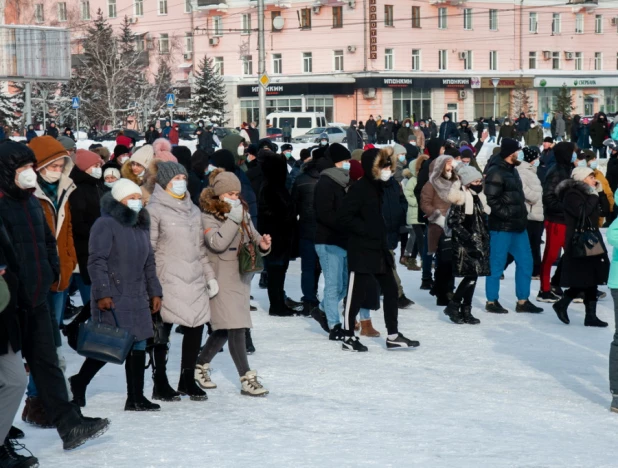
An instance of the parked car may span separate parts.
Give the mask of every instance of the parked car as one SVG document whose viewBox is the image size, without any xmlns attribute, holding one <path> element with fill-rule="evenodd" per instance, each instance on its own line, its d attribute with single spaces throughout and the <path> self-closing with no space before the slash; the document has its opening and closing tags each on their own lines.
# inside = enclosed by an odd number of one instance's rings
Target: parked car
<svg viewBox="0 0 618 468">
<path fill-rule="evenodd" d="M 267 138 L 271 139 L 271 141 L 282 141 L 283 139 L 283 133 L 281 128 L 272 127 L 267 129 Z"/>
<path fill-rule="evenodd" d="M 186 121 L 174 120 L 173 124 L 178 125 L 179 127 L 179 138 L 182 140 L 193 140 L 196 138 L 195 133 L 197 126 L 196 124 Z M 166 119 L 159 119 L 159 124 L 160 128 L 159 131 L 165 127 Z"/>
<path fill-rule="evenodd" d="M 114 141 L 118 135 L 118 134 L 121 129 L 116 129 L 98 136 L 93 141 Z M 129 129 L 122 129 L 124 135 L 138 142 L 144 139 L 144 135 L 140 133 L 135 130 Z"/>
<path fill-rule="evenodd" d="M 328 124 L 324 113 L 318 112 L 296 112 L 278 111 L 280 112 L 269 113 L 266 117 L 270 122 L 271 125 L 276 128 L 282 128 L 287 120 L 292 129 L 292 137 L 294 138 L 307 133 L 310 129 L 319 127 L 324 129 Z"/>
<path fill-rule="evenodd" d="M 213 131 L 218 138 L 222 141 L 227 135 L 232 134 L 237 134 L 240 132 L 236 129 L 227 127 L 215 127 L 214 126 Z"/>
<path fill-rule="evenodd" d="M 292 138 L 293 142 L 300 143 L 312 143 L 316 142 L 319 138 L 320 134 L 324 132 L 327 129 L 324 127 L 317 127 L 311 129 L 304 134 L 297 136 Z"/>
</svg>

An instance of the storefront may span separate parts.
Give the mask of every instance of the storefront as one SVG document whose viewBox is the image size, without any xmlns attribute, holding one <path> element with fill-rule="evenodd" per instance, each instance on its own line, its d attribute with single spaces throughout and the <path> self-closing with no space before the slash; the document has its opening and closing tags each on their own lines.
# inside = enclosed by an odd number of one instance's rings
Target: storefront
<svg viewBox="0 0 618 468">
<path fill-rule="evenodd" d="M 553 112 L 556 106 L 558 96 L 562 87 L 567 87 L 573 99 L 573 113 L 590 116 L 599 111 L 610 113 L 618 112 L 618 77 L 539 77 L 534 80 L 534 85 L 538 93 L 538 106 L 540 115 Z"/>
<path fill-rule="evenodd" d="M 494 86 L 491 78 L 478 78 L 473 81 L 472 89 L 474 87 L 474 118 L 477 119 L 481 117 L 487 118 L 491 116 L 498 117 L 503 118 L 508 116 L 512 116 L 513 107 L 528 109 L 533 103 L 533 89 L 534 82 L 533 78 L 500 78 L 495 90 L 496 104 L 495 116 L 494 115 Z M 528 99 L 530 106 L 520 103 Z"/>
</svg>

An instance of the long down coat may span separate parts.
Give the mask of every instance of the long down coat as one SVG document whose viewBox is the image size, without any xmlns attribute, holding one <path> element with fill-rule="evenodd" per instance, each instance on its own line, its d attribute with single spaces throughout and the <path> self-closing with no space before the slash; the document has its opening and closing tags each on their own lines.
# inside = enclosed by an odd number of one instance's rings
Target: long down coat
<svg viewBox="0 0 618 468">
<path fill-rule="evenodd" d="M 155 255 L 158 277 L 162 285 L 164 294 L 161 313 L 164 323 L 174 323 L 193 328 L 204 324 L 210 320 L 210 312 L 207 282 L 216 277 L 210 263 L 202 231 L 200 210 L 193 204 L 188 194 L 182 200 L 173 197 L 157 184 L 150 199 L 147 209 L 151 218 L 150 238 Z"/>
<path fill-rule="evenodd" d="M 200 206 L 202 210 L 202 224 L 209 258 L 220 286 L 219 293 L 210 301 L 211 311 L 211 325 L 214 330 L 225 329 L 223 330 L 246 328 L 252 328 L 250 313 L 250 290 L 253 274 L 241 275 L 239 269 L 238 253 L 241 241 L 241 226 L 232 220 L 225 217 L 231 208 L 229 204 L 216 198 L 212 188 L 206 188 L 200 196 Z M 255 242 L 259 244 L 262 238 L 249 219 L 247 225 Z M 246 233 L 242 237 L 244 243 L 250 242 Z M 269 252 L 262 252 L 258 250 L 259 254 L 265 255 Z"/>
</svg>

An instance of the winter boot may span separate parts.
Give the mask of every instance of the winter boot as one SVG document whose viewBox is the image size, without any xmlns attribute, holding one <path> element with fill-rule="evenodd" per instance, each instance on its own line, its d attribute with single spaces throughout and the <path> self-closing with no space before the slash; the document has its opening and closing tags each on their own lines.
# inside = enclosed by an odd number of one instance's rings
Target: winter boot
<svg viewBox="0 0 618 468">
<path fill-rule="evenodd" d="M 306 317 L 310 317 L 312 309 L 320 304 L 316 302 L 303 301 L 303 308 L 301 312 L 300 311 L 300 315 Z"/>
<path fill-rule="evenodd" d="M 460 304 L 454 301 L 450 301 L 447 306 L 444 310 L 445 315 L 447 315 L 453 323 L 458 324 L 464 324 L 463 316 L 461 310 Z"/>
<path fill-rule="evenodd" d="M 99 437 L 106 432 L 111 422 L 107 419 L 99 418 L 90 418 L 80 417 L 80 419 L 76 422 L 62 424 L 63 428 L 59 426 L 58 432 L 63 442 L 63 450 L 72 450 L 82 445 L 88 441 Z"/>
<path fill-rule="evenodd" d="M 399 310 L 400 309 L 406 309 L 414 305 L 414 302 L 405 296 L 405 294 L 403 294 L 398 298 L 397 302 Z"/>
<path fill-rule="evenodd" d="M 610 407 L 610 411 L 616 413 L 618 413 L 618 395 L 612 395 L 612 401 Z"/>
<path fill-rule="evenodd" d="M 21 439 L 25 438 L 25 436 L 24 432 L 20 429 L 14 426 L 11 426 L 7 437 L 10 439 Z"/>
<path fill-rule="evenodd" d="M 407 264 L 407 269 L 411 271 L 419 271 L 421 270 L 421 266 L 418 265 L 416 258 L 412 259 L 410 259 Z"/>
<path fill-rule="evenodd" d="M 79 373 L 69 378 L 70 389 L 73 396 L 72 402 L 81 408 L 86 407 L 86 393 L 87 387 L 96 374 L 105 366 L 105 362 L 90 358 L 87 358 L 81 366 Z"/>
<path fill-rule="evenodd" d="M 241 388 L 241 394 L 247 396 L 260 397 L 265 396 L 270 392 L 262 386 L 257 379 L 257 371 L 248 371 L 245 375 L 240 378 L 242 387 Z"/>
<path fill-rule="evenodd" d="M 597 301 L 591 301 L 585 304 L 585 318 L 584 325 L 591 327 L 607 327 L 609 324 L 599 319 L 596 314 Z"/>
<path fill-rule="evenodd" d="M 371 319 L 366 319 L 368 320 L 361 320 L 360 325 L 361 323 L 361 329 L 360 336 L 375 337 L 380 337 L 380 332 L 373 328 L 372 321 Z"/>
<path fill-rule="evenodd" d="M 167 346 L 163 345 L 160 345 L 153 348 L 151 352 L 151 360 L 153 367 L 152 375 L 154 384 L 153 388 L 152 399 L 156 400 L 172 402 L 173 401 L 181 401 L 180 395 L 170 385 L 166 374 Z"/>
<path fill-rule="evenodd" d="M 262 271 L 260 275 L 259 286 L 260 289 L 267 289 L 268 285 L 268 274 L 266 271 Z"/>
<path fill-rule="evenodd" d="M 281 317 L 290 317 L 299 314 L 296 310 L 289 308 L 286 304 L 286 300 L 284 292 L 285 274 L 285 268 L 281 266 L 273 266 L 269 268 L 268 277 L 268 295 L 270 303 L 269 311 L 269 315 Z"/>
<path fill-rule="evenodd" d="M 246 330 L 245 328 L 245 339 L 246 351 L 247 355 L 252 355 L 256 350 L 252 340 L 251 331 L 248 327 Z"/>
<path fill-rule="evenodd" d="M 29 452 L 24 445 L 18 443 L 18 442 L 7 437 L 4 441 L 4 444 L 0 448 L 0 467 L 5 468 L 19 468 L 38 467 L 39 465 L 38 459 Z M 28 455 L 22 455 L 17 453 L 16 449 L 19 450 L 24 450 L 30 454 Z"/>
<path fill-rule="evenodd" d="M 217 388 L 217 386 L 211 379 L 211 368 L 209 362 L 204 364 L 197 364 L 194 373 L 194 377 L 197 384 L 203 389 L 207 390 Z"/>
<path fill-rule="evenodd" d="M 195 369 L 181 369 L 181 375 L 179 381 L 178 387 L 178 391 L 181 395 L 185 395 L 189 396 L 191 401 L 204 401 L 208 399 L 206 392 L 200 389 L 196 383 L 195 378 Z"/>
<path fill-rule="evenodd" d="M 295 301 L 292 299 L 286 296 L 284 300 L 285 305 L 290 309 L 292 309 L 299 314 L 303 312 L 304 306 L 305 305 L 301 302 Z"/>
<path fill-rule="evenodd" d="M 462 305 L 461 308 L 461 314 L 463 319 L 463 323 L 474 325 L 476 324 L 480 324 L 481 321 L 475 317 L 471 314 L 472 307 L 469 305 Z"/>
<path fill-rule="evenodd" d="M 317 305 L 311 312 L 311 317 L 317 322 L 318 322 L 323 330 L 328 333 L 329 332 L 329 328 L 325 312 L 320 309 Z"/>
<path fill-rule="evenodd" d="M 560 321 L 568 325 L 570 322 L 567 311 L 569 306 L 573 299 L 566 294 L 561 297 L 561 299 L 554 303 L 552 307 L 556 313 Z M 595 305 L 596 307 L 596 302 Z"/>
<path fill-rule="evenodd" d="M 335 324 L 329 333 L 329 340 L 334 341 L 341 341 L 346 337 L 343 333 L 342 327 L 341 324 Z"/>
<path fill-rule="evenodd" d="M 34 426 L 42 428 L 54 428 L 55 426 L 48 416 L 44 408 L 42 400 L 40 397 L 28 397 L 22 415 L 22 420 Z"/>
<path fill-rule="evenodd" d="M 423 279 L 421 283 L 420 289 L 423 290 L 431 290 L 433 287 L 433 280 L 429 279 Z"/>
<path fill-rule="evenodd" d="M 143 395 L 145 366 L 145 351 L 141 350 L 132 350 L 127 357 L 125 364 L 125 369 L 127 384 L 127 398 L 124 411 L 160 411 L 160 405 L 151 402 Z"/>
</svg>

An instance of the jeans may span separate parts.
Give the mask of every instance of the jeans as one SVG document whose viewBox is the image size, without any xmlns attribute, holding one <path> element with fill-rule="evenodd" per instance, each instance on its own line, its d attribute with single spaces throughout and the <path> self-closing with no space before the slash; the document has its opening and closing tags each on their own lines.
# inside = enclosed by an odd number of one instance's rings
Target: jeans
<svg viewBox="0 0 618 468">
<path fill-rule="evenodd" d="M 318 282 L 321 271 L 319 264 L 314 242 L 308 239 L 301 239 L 299 241 L 299 252 L 301 260 L 301 288 L 303 295 L 302 302 L 309 302 L 315 304 L 319 303 L 317 296 L 318 286 Z"/>
<path fill-rule="evenodd" d="M 598 151 L 598 154 L 600 159 L 604 159 L 607 158 L 607 146 L 606 148 L 603 144 L 602 146 L 593 146 L 593 151 L 596 155 Z"/>
<path fill-rule="evenodd" d="M 496 141 L 496 136 L 490 136 L 487 141 L 487 143 L 495 143 Z"/>
<path fill-rule="evenodd" d="M 62 345 L 59 326 L 63 323 L 63 318 L 66 301 L 68 297 L 68 290 L 60 292 L 48 292 L 48 305 L 55 321 L 54 326 L 54 338 L 56 343 L 56 347 L 60 347 Z"/>
<path fill-rule="evenodd" d="M 372 144 L 375 144 L 376 142 L 376 135 L 374 134 L 368 134 L 368 142 Z"/>
<path fill-rule="evenodd" d="M 75 285 L 79 291 L 83 304 L 85 304 L 90 301 L 91 285 L 86 285 L 83 280 L 81 274 L 74 273 L 71 280 Z"/>
<path fill-rule="evenodd" d="M 526 231 L 518 232 L 490 231 L 490 262 L 491 276 L 486 278 L 486 295 L 487 301 L 492 302 L 499 299 L 500 279 L 506 264 L 507 256 L 509 253 L 514 257 L 516 265 L 516 296 L 518 300 L 527 300 L 530 294 L 530 286 L 533 264 L 532 257 L 528 235 Z"/>
<path fill-rule="evenodd" d="M 316 244 L 315 249 L 320 260 L 324 275 L 325 285 L 323 295 L 323 299 L 319 308 L 325 312 L 327 319 L 330 330 L 336 325 L 341 323 L 339 318 L 338 305 L 341 300 L 345 297 L 348 283 L 347 251 L 335 245 L 321 244 Z"/>
</svg>

